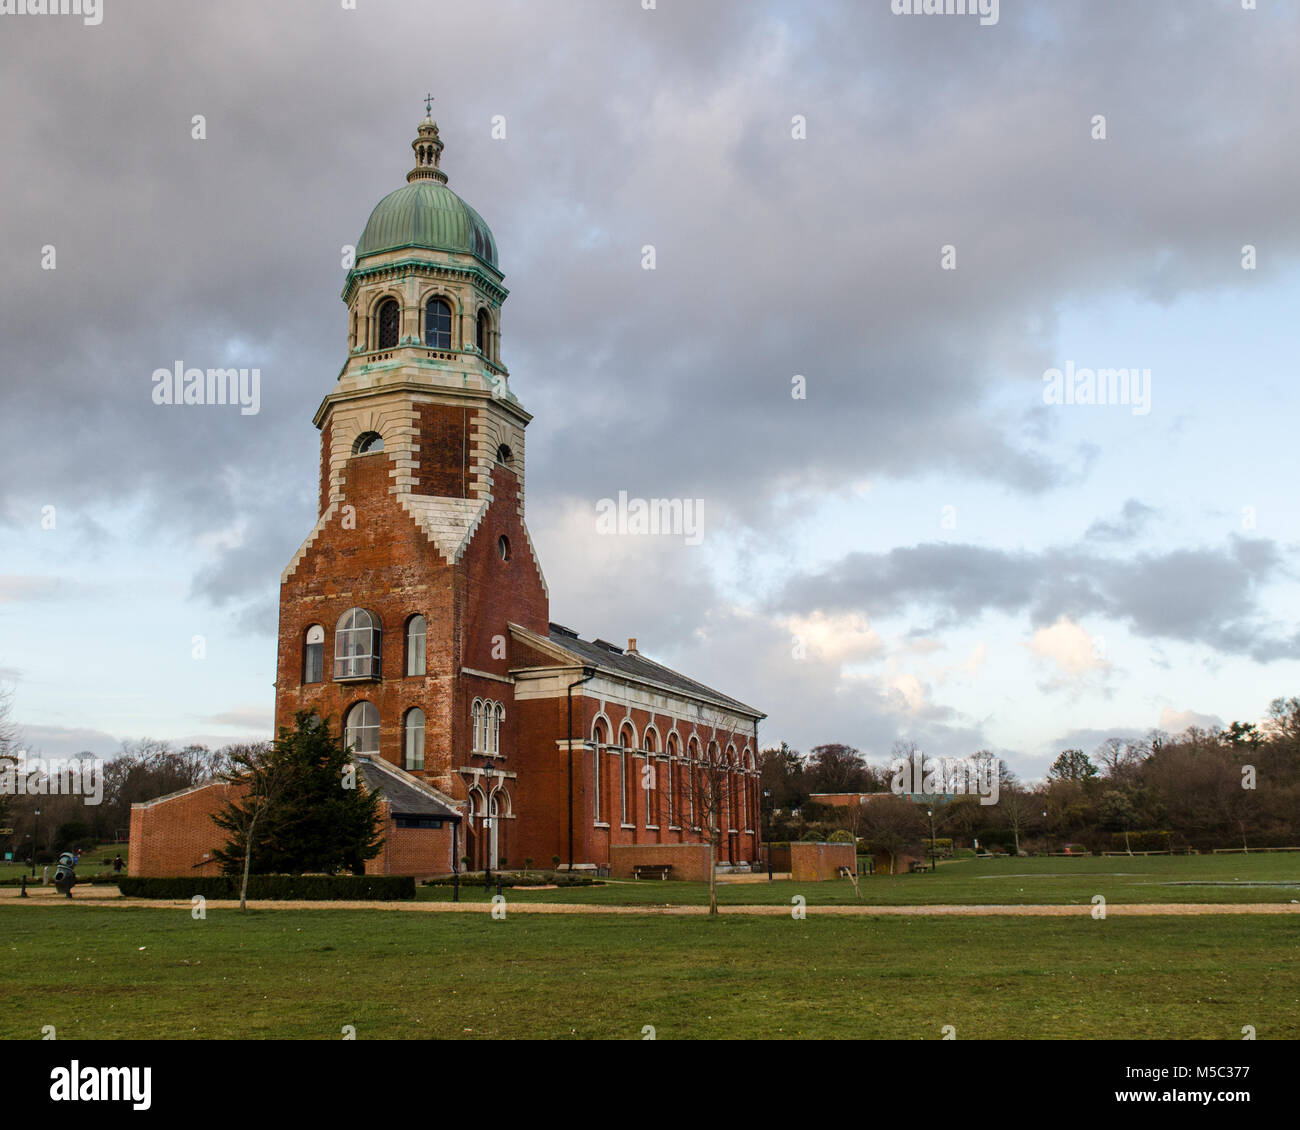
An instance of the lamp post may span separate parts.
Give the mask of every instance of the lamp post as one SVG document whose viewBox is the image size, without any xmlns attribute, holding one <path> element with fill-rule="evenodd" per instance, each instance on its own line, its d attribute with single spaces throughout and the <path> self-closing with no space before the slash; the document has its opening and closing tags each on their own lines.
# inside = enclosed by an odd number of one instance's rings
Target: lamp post
<svg viewBox="0 0 1300 1130">
<path fill-rule="evenodd" d="M 930 820 L 931 840 L 931 870 L 933 873 L 936 869 L 935 854 L 935 836 L 933 814 L 933 809 L 929 808 L 926 813 Z"/>
<path fill-rule="evenodd" d="M 1044 830 L 1046 836 L 1048 832 L 1047 821 L 1048 814 L 1045 809 L 1042 814 L 1044 821 Z M 1047 845 L 1048 847 L 1050 856 L 1050 838 Z"/>
<path fill-rule="evenodd" d="M 764 831 L 764 845 L 766 849 L 768 877 L 769 882 L 773 881 L 773 865 L 771 853 L 770 828 L 772 804 L 772 793 L 770 789 L 764 789 L 762 793 L 763 803 Z"/>
<path fill-rule="evenodd" d="M 38 849 L 38 841 L 39 825 L 40 807 L 34 808 L 34 820 L 33 841 L 31 857 L 32 868 L 31 872 L 34 879 L 36 872 L 36 856 Z"/>
</svg>

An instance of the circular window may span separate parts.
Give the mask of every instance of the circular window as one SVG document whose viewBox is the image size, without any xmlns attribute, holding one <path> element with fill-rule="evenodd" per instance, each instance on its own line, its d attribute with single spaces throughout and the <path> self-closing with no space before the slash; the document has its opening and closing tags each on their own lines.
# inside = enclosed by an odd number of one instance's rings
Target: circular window
<svg viewBox="0 0 1300 1130">
<path fill-rule="evenodd" d="M 509 560 L 510 554 L 510 545 L 508 539 L 505 535 L 501 535 L 498 540 L 497 547 L 500 558 L 504 561 Z"/>
</svg>

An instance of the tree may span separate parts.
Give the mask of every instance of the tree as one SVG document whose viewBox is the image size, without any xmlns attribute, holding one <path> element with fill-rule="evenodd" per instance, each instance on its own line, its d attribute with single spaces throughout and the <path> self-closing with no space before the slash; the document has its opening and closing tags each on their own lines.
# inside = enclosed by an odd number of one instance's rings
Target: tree
<svg viewBox="0 0 1300 1130">
<path fill-rule="evenodd" d="M 17 728 L 12 721 L 12 691 L 0 686 L 0 774 L 16 766 L 18 758 L 17 744 L 18 738 Z M 7 825 L 8 821 L 10 797 L 8 793 L 0 792 L 0 826 Z"/>
<path fill-rule="evenodd" d="M 1132 852 L 1129 835 L 1135 812 L 1131 796 L 1127 790 L 1113 789 L 1103 794 L 1100 803 L 1100 816 L 1104 826 L 1121 829 L 1124 835 L 1126 852 L 1131 856 Z"/>
<path fill-rule="evenodd" d="M 998 808 L 1013 832 L 1016 856 L 1020 855 L 1020 830 L 1030 818 L 1031 813 L 1036 805 L 1036 799 L 1030 794 L 1026 793 L 1017 780 L 1013 777 L 1001 785 L 998 804 Z"/>
<path fill-rule="evenodd" d="M 232 767 L 223 775 L 226 781 L 243 787 L 243 795 L 229 802 L 212 820 L 231 836 L 226 845 L 213 853 L 228 874 L 243 872 L 245 890 L 249 873 L 363 872 L 365 861 L 375 857 L 381 849 L 379 796 L 360 787 L 355 766 L 340 734 L 332 732 L 330 724 L 305 711 L 297 713 L 293 730 L 283 726 L 273 745 L 231 749 Z"/>
<path fill-rule="evenodd" d="M 760 777 L 760 790 L 771 792 L 771 805 L 774 809 L 786 811 L 800 807 L 806 800 L 808 791 L 805 781 L 804 763 L 800 754 L 782 741 L 780 748 L 774 747 L 760 751 L 758 762 Z"/>
<path fill-rule="evenodd" d="M 813 747 L 809 758 L 806 774 L 809 792 L 824 793 L 863 792 L 872 790 L 875 778 L 857 749 L 841 743 L 831 743 Z"/>
<path fill-rule="evenodd" d="M 682 793 L 683 811 L 690 813 L 695 826 L 706 833 L 709 846 L 709 914 L 714 917 L 719 913 L 716 890 L 716 862 L 720 847 L 723 824 L 722 817 L 731 803 L 731 781 L 733 775 L 712 751 L 707 751 L 702 759 L 685 765 Z"/>
<path fill-rule="evenodd" d="M 1048 774 L 1048 779 L 1081 783 L 1095 778 L 1099 772 L 1084 752 L 1078 749 L 1069 749 L 1062 752 L 1053 763 Z"/>
<path fill-rule="evenodd" d="M 917 805 L 901 796 L 891 796 L 874 799 L 864 806 L 864 837 L 869 847 L 874 851 L 884 851 L 890 856 L 890 875 L 894 874 L 897 855 L 907 847 L 917 842 L 924 829 L 924 822 Z"/>
</svg>

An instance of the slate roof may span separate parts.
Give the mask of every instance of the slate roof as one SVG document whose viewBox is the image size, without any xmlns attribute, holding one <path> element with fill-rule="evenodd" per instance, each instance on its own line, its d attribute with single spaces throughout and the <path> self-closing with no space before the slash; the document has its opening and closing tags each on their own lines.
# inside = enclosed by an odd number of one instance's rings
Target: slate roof
<svg viewBox="0 0 1300 1130">
<path fill-rule="evenodd" d="M 439 799 L 441 794 L 381 759 L 361 755 L 354 758 L 366 790 L 382 794 L 389 803 L 392 816 L 417 817 L 434 817 L 458 821 L 462 818 L 460 814 Z"/>
<path fill-rule="evenodd" d="M 625 676 L 634 680 L 654 682 L 661 685 L 759 719 L 767 715 L 752 707 L 639 654 L 630 654 L 620 648 L 602 641 L 585 641 L 560 625 L 550 624 L 549 639 L 551 643 L 573 654 L 581 663 Z"/>
</svg>

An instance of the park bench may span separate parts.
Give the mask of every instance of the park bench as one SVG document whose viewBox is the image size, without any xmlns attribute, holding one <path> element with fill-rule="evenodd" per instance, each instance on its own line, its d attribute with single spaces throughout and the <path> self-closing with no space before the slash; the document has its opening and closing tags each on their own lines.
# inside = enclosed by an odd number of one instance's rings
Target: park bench
<svg viewBox="0 0 1300 1130">
<path fill-rule="evenodd" d="M 666 881 L 672 869 L 672 865 L 668 864 L 660 865 L 634 865 L 634 878 L 638 880 L 642 878 L 655 878 Z"/>
</svg>

